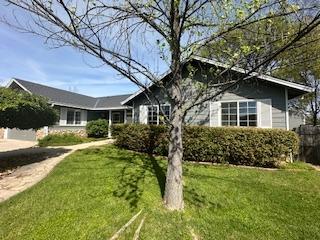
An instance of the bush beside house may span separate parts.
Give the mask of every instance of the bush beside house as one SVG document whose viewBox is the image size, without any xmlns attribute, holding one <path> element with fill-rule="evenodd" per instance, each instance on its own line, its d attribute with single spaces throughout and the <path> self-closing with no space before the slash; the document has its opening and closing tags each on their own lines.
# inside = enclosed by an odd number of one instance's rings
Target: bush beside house
<svg viewBox="0 0 320 240">
<path fill-rule="evenodd" d="M 187 126 L 184 130 L 183 142 L 184 146 L 184 161 L 193 161 L 219 163 L 227 163 L 241 165 L 269 167 L 273 167 L 278 165 L 280 161 L 286 160 L 291 154 L 297 154 L 299 140 L 297 135 L 293 132 L 284 130 L 276 129 L 241 128 L 219 127 L 215 128 L 196 126 Z M 168 131 L 166 126 L 145 125 L 135 124 L 125 125 L 113 125 L 113 135 L 116 139 L 115 145 L 123 148 L 141 152 L 166 156 L 168 148 Z"/>
<path fill-rule="evenodd" d="M 86 130 L 88 137 L 100 138 L 104 138 L 108 136 L 108 121 L 105 119 L 99 119 L 97 120 L 91 121 L 87 123 L 86 128 Z"/>
</svg>

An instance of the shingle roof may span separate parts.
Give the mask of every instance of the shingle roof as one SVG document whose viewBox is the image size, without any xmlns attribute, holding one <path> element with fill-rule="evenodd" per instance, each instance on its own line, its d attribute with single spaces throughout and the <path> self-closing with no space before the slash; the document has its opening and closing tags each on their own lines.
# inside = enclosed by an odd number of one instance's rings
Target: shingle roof
<svg viewBox="0 0 320 240">
<path fill-rule="evenodd" d="M 101 97 L 97 98 L 97 102 L 96 103 L 95 108 L 102 108 L 106 106 L 108 106 L 110 108 L 115 108 L 121 106 L 121 102 L 128 98 L 132 94 L 126 94 L 124 95 L 119 95 L 113 96 Z"/>
<path fill-rule="evenodd" d="M 125 107 L 120 103 L 131 95 L 130 94 L 102 97 L 97 98 L 64 90 L 32 82 L 20 79 L 14 78 L 13 82 L 15 82 L 25 90 L 29 92 L 34 94 L 43 96 L 48 98 L 50 102 L 54 103 L 54 104 L 58 105 L 88 109 L 92 109 L 121 108 Z M 13 83 L 11 82 L 10 85 Z"/>
</svg>

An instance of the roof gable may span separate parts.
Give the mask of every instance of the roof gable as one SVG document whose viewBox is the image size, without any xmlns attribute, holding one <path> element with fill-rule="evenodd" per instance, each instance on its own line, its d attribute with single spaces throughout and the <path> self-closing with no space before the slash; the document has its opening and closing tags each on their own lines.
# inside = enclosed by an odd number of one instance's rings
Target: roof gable
<svg viewBox="0 0 320 240">
<path fill-rule="evenodd" d="M 281 79 L 270 76 L 271 75 L 260 74 L 256 72 L 254 72 L 249 75 L 265 81 L 268 82 L 286 87 L 295 91 L 297 95 L 301 95 L 305 93 L 312 92 L 313 90 L 311 87 L 301 84 L 296 83 Z M 194 60 L 204 63 L 206 63 L 215 66 L 225 68 L 229 68 L 230 66 L 226 64 L 213 60 L 197 56 L 192 56 L 187 62 Z M 145 91 L 141 89 L 133 94 L 122 102 L 122 104 L 126 104 L 144 92 Z M 238 67 L 231 67 L 231 70 L 236 72 L 245 74 L 246 70 L 242 68 Z M 169 71 L 158 80 L 160 81 L 169 75 L 171 72 Z M 149 87 L 153 86 L 155 84 L 151 84 Z"/>
</svg>

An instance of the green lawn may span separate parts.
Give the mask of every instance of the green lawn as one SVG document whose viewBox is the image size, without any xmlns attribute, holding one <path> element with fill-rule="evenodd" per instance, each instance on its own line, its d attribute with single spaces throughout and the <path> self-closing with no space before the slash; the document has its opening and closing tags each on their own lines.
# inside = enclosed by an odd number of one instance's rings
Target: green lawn
<svg viewBox="0 0 320 240">
<path fill-rule="evenodd" d="M 0 239 L 108 239 L 138 211 L 144 209 L 143 213 L 125 233 L 120 239 L 131 239 L 144 213 L 147 218 L 141 232 L 141 239 L 191 239 L 190 229 L 203 239 L 320 239 L 320 172 L 307 169 L 291 170 L 285 169 L 273 171 L 222 166 L 205 166 L 186 164 L 184 168 L 185 184 L 185 209 L 184 213 L 170 212 L 163 209 L 161 197 L 164 188 L 165 174 L 165 161 L 119 149 L 110 146 L 78 151 L 59 164 L 49 176 L 34 187 L 0 205 Z"/>
<path fill-rule="evenodd" d="M 74 145 L 89 142 L 94 141 L 101 140 L 103 139 L 95 138 L 81 137 L 71 133 L 66 133 L 62 134 L 50 134 L 39 140 L 38 139 L 38 144 L 40 147 L 55 146 L 63 146 Z"/>
</svg>

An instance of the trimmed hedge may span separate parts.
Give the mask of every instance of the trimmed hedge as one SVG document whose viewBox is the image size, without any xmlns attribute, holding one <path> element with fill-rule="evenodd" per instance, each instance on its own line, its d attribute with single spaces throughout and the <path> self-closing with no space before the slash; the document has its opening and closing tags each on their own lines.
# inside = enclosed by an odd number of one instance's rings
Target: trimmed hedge
<svg viewBox="0 0 320 240">
<path fill-rule="evenodd" d="M 99 119 L 97 120 L 89 121 L 86 126 L 86 132 L 88 136 L 88 137 L 99 138 L 103 138 L 108 136 L 108 121 L 105 119 Z"/>
<path fill-rule="evenodd" d="M 299 142 L 298 136 L 293 132 L 279 129 L 239 128 L 229 127 L 220 127 L 214 128 L 199 126 L 188 126 L 184 128 L 183 142 L 184 150 L 184 161 L 191 161 L 221 163 L 227 163 L 239 165 L 270 167 L 277 166 L 279 162 L 284 160 L 291 154 L 297 154 L 298 150 Z M 116 139 L 115 145 L 123 148 L 141 152 L 166 156 L 168 149 L 168 130 L 166 126 L 145 125 L 135 124 L 123 124 L 121 125 L 113 125 L 113 135 Z"/>
</svg>

